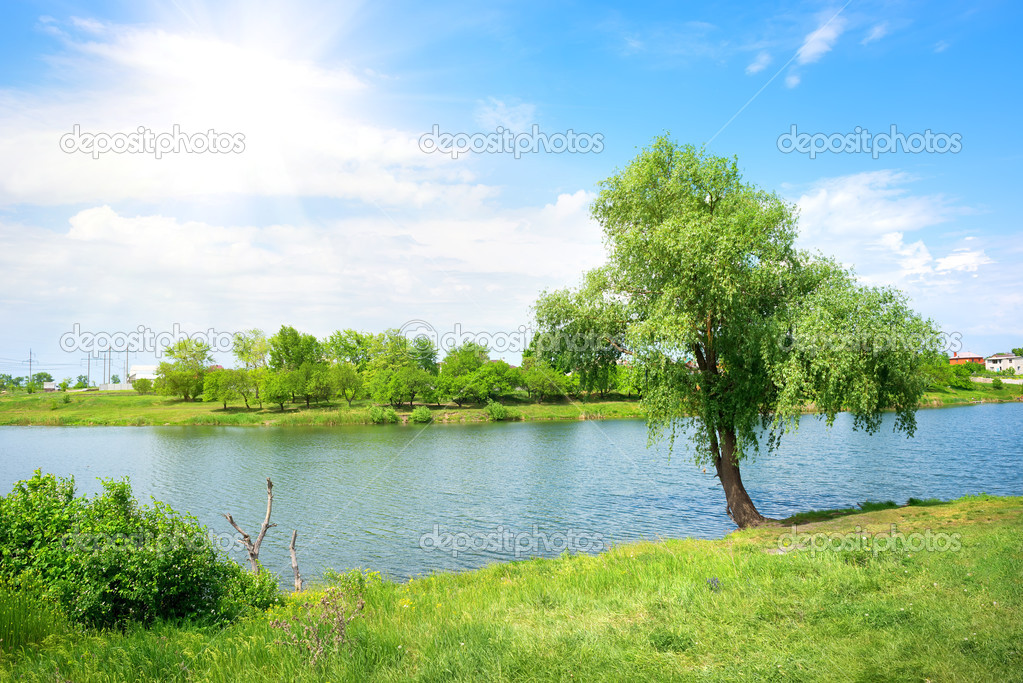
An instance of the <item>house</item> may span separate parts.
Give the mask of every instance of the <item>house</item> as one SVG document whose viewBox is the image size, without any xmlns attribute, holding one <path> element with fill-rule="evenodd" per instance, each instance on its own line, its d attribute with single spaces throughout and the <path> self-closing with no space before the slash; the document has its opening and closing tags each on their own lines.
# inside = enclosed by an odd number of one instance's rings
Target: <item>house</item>
<svg viewBox="0 0 1023 683">
<path fill-rule="evenodd" d="M 132 365 L 128 374 L 127 381 L 129 384 L 139 379 L 157 380 L 157 365 Z"/>
<path fill-rule="evenodd" d="M 990 371 L 999 372 L 1008 371 L 1010 368 L 1014 370 L 1015 374 L 1023 374 L 1023 357 L 1010 353 L 998 353 L 986 358 L 985 363 L 985 368 Z"/>
<path fill-rule="evenodd" d="M 961 353 L 953 352 L 953 356 L 949 358 L 950 365 L 956 365 L 968 363 L 976 363 L 982 365 L 986 364 L 983 356 L 974 353 L 966 352 Z"/>
<path fill-rule="evenodd" d="M 43 382 L 43 392 L 53 392 L 57 390 L 57 386 L 56 382 L 51 381 L 47 382 Z"/>
</svg>

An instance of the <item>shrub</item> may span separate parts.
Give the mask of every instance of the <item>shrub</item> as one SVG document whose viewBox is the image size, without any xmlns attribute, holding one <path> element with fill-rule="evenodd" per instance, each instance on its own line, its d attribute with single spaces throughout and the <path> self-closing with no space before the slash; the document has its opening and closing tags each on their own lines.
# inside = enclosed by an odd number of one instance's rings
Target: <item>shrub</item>
<svg viewBox="0 0 1023 683">
<path fill-rule="evenodd" d="M 152 380 L 145 378 L 141 378 L 134 381 L 132 385 L 138 394 L 144 395 L 152 392 L 153 388 Z"/>
<path fill-rule="evenodd" d="M 398 420 L 398 416 L 395 410 L 389 407 L 372 406 L 369 413 L 371 422 L 375 424 L 396 423 Z"/>
<path fill-rule="evenodd" d="M 432 414 L 429 408 L 425 406 L 418 406 L 411 412 L 410 420 L 415 423 L 429 423 L 432 419 Z"/>
<path fill-rule="evenodd" d="M 91 498 L 74 496 L 74 481 L 36 472 L 31 480 L 17 482 L 12 493 L 0 500 L 0 579 L 38 589 L 45 597 L 58 603 L 72 620 L 91 626 L 103 627 L 174 618 L 217 620 L 231 618 L 249 606 L 265 608 L 277 601 L 277 585 L 269 575 L 252 576 L 213 547 L 206 529 L 193 517 L 177 513 L 159 501 L 140 507 L 133 497 L 129 481 L 102 480 L 103 492 Z"/>
<path fill-rule="evenodd" d="M 992 380 L 991 386 L 995 390 L 1000 390 L 1005 386 L 1001 379 L 996 378 Z"/>
<path fill-rule="evenodd" d="M 491 421 L 499 421 L 507 419 L 508 415 L 508 408 L 503 405 L 492 400 L 487 403 L 484 409 L 485 413 Z"/>
</svg>

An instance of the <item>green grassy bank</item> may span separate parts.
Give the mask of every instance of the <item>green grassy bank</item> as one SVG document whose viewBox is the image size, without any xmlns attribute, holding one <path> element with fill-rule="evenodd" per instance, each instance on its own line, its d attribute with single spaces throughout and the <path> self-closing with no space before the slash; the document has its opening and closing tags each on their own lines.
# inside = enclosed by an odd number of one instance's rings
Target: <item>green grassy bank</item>
<svg viewBox="0 0 1023 683">
<path fill-rule="evenodd" d="M 0 425 L 316 425 L 371 424 L 369 401 L 356 401 L 350 409 L 346 403 L 316 404 L 308 408 L 302 403 L 286 404 L 283 412 L 276 406 L 247 409 L 241 405 L 231 405 L 225 410 L 221 404 L 123 392 L 39 393 L 29 394 L 19 393 L 0 395 Z M 508 420 L 560 420 L 642 418 L 644 414 L 637 399 L 616 396 L 605 399 L 591 398 L 536 404 L 523 397 L 504 401 L 508 408 Z M 1008 385 L 996 390 L 989 384 L 975 384 L 971 388 L 927 392 L 920 405 L 927 407 L 1022 400 L 1023 386 Z M 460 407 L 453 405 L 428 406 L 436 422 L 477 422 L 489 419 L 481 406 Z M 406 422 L 411 411 L 407 406 L 397 410 L 399 421 Z"/>
<path fill-rule="evenodd" d="M 528 680 L 873 680 L 992 681 L 1020 680 L 1023 663 L 1023 499 L 981 496 L 896 508 L 820 514 L 793 530 L 789 523 L 738 532 L 718 541 L 678 540 L 620 546 L 597 556 L 575 556 L 492 565 L 476 572 L 434 575 L 399 584 L 374 579 L 341 579 L 349 615 L 360 595 L 366 606 L 348 626 L 348 643 L 335 648 L 328 637 L 322 655 L 309 654 L 309 637 L 295 643 L 271 622 L 303 613 L 303 605 L 322 601 L 322 588 L 291 595 L 285 605 L 221 628 L 166 624 L 125 632 L 78 632 L 52 625 L 42 641 L 3 654 L 0 679 L 33 681 Z M 892 549 L 886 537 L 893 523 L 906 540 Z"/>
<path fill-rule="evenodd" d="M 307 406 L 303 402 L 286 404 L 283 413 L 277 405 L 248 409 L 241 405 L 231 405 L 225 410 L 221 404 L 190 401 L 154 395 L 141 395 L 127 391 L 32 394 L 19 393 L 0 397 L 0 425 L 314 425 L 371 424 L 369 401 L 356 401 L 350 409 L 345 402 Z M 504 401 L 508 408 L 508 420 L 566 420 L 644 417 L 637 400 L 617 397 L 604 400 L 596 398 L 536 404 L 525 399 Z M 429 405 L 433 419 L 439 422 L 474 422 L 488 420 L 482 406 L 457 406 L 452 404 L 441 407 Z M 397 410 L 399 421 L 407 421 L 411 409 L 407 405 Z"/>
</svg>

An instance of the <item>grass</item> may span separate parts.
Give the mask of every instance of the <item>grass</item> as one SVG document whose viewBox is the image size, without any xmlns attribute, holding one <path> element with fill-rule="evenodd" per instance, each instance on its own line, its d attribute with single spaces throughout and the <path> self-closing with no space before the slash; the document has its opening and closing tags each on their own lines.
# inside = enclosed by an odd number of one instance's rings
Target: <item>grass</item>
<svg viewBox="0 0 1023 683">
<path fill-rule="evenodd" d="M 0 586 L 0 653 L 15 653 L 28 646 L 41 643 L 49 637 L 63 635 L 69 631 L 69 625 L 63 616 L 47 602 L 28 593 L 8 587 Z"/>
<path fill-rule="evenodd" d="M 307 408 L 303 402 L 286 404 L 283 412 L 276 406 L 247 409 L 242 405 L 231 405 L 225 410 L 221 404 L 190 401 L 155 395 L 142 396 L 129 391 L 60 394 L 46 393 L 0 395 L 0 425 L 120 426 L 185 425 L 334 426 L 350 424 L 371 424 L 369 411 L 373 404 L 367 400 L 357 401 L 350 408 L 346 403 L 316 404 Z M 604 399 L 593 397 L 576 400 L 565 399 L 539 404 L 529 401 L 524 393 L 502 401 L 508 408 L 507 420 L 533 421 L 607 419 L 641 419 L 646 417 L 637 398 L 613 396 Z M 1001 389 L 995 389 L 989 384 L 975 384 L 969 389 L 945 389 L 926 392 L 920 406 L 929 407 L 1023 400 L 1023 385 L 1006 385 Z M 481 422 L 490 420 L 483 406 L 428 405 L 434 421 L 441 423 Z M 407 423 L 412 409 L 404 405 L 398 412 L 401 423 Z"/>
<path fill-rule="evenodd" d="M 925 392 L 921 405 L 926 407 L 969 404 L 974 403 L 1016 401 L 1023 400 L 1023 385 L 1006 384 L 1000 389 L 993 388 L 991 384 L 983 383 L 971 383 L 971 387 L 967 389 L 946 388 L 938 390 L 930 390 Z"/>
<path fill-rule="evenodd" d="M 222 404 L 183 400 L 164 396 L 140 395 L 130 391 L 62 393 L 17 393 L 0 396 L 0 425 L 117 426 L 191 425 L 335 426 L 349 424 L 371 424 L 369 410 L 373 404 L 368 401 L 356 401 L 351 408 L 345 402 L 307 406 L 303 402 L 286 404 L 283 413 L 277 405 L 248 409 L 241 405 L 231 405 L 225 410 Z M 523 397 L 510 398 L 504 402 L 508 407 L 508 420 L 563 420 L 629 418 L 642 418 L 644 414 L 635 398 L 616 397 L 605 399 L 565 400 L 540 404 L 533 403 Z M 436 422 L 479 422 L 489 420 L 483 406 L 465 406 L 447 405 L 442 407 L 428 406 Z M 397 410 L 402 422 L 407 422 L 412 409 L 406 405 Z M 62 402 L 66 395 L 71 402 Z"/>
<path fill-rule="evenodd" d="M 861 511 L 797 527 L 796 531 L 857 537 L 889 532 L 892 523 L 905 535 L 928 532 L 960 539 L 945 551 L 781 550 L 790 522 L 734 533 L 721 540 L 675 540 L 619 546 L 597 556 L 575 556 L 492 565 L 474 572 L 430 575 L 397 585 L 374 577 L 343 580 L 351 602 L 358 588 L 366 609 L 348 625 L 349 644 L 313 660 L 306 649 L 294 645 L 270 624 L 322 599 L 319 588 L 290 596 L 285 606 L 218 629 L 165 624 L 144 630 L 52 637 L 43 644 L 26 647 L 0 667 L 0 679 L 98 681 L 531 680 L 928 680 L 987 681 L 1020 680 L 1023 658 L 1023 499 L 978 496 L 953 501 Z"/>
</svg>

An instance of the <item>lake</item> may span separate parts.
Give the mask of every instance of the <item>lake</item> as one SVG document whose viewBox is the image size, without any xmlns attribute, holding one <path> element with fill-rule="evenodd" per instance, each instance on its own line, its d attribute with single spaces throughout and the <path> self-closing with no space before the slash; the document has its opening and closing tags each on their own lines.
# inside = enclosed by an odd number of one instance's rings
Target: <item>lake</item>
<svg viewBox="0 0 1023 683">
<path fill-rule="evenodd" d="M 326 568 L 362 567 L 399 580 L 436 570 L 462 570 L 533 555 L 552 556 L 564 551 L 598 552 L 614 543 L 672 537 L 717 538 L 736 528 L 726 516 L 724 495 L 710 467 L 706 473 L 692 464 L 684 441 L 670 455 L 665 443 L 648 448 L 646 426 L 641 420 L 412 426 L 275 427 L 0 427 L 0 492 L 7 494 L 16 480 L 29 478 L 35 468 L 76 479 L 79 494 L 99 491 L 98 477 L 130 477 L 137 498 L 147 503 L 150 495 L 195 516 L 228 546 L 235 533 L 220 514 L 230 512 L 245 531 L 255 536 L 266 508 L 265 476 L 274 480 L 273 527 L 264 541 L 260 559 L 288 585 L 291 573 L 287 547 L 292 529 L 299 529 L 298 554 L 304 577 L 315 578 Z M 785 437 L 779 451 L 743 466 L 743 480 L 761 513 L 780 518 L 802 510 L 851 506 L 868 499 L 904 502 L 910 497 L 947 499 L 980 492 L 1003 495 L 1023 495 L 1023 404 L 985 404 L 918 411 L 918 434 L 912 439 L 892 433 L 893 415 L 886 415 L 882 431 L 872 437 L 853 430 L 849 415 L 839 415 L 832 430 L 812 417 L 805 417 L 798 432 Z M 244 553 L 232 548 L 231 555 L 244 562 Z"/>
</svg>

